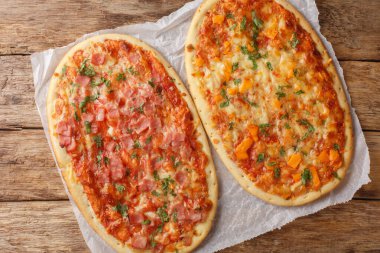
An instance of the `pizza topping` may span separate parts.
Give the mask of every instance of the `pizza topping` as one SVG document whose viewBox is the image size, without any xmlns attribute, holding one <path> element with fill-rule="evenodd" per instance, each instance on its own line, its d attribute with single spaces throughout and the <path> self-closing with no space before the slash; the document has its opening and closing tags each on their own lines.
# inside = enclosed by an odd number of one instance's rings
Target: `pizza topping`
<svg viewBox="0 0 380 253">
<path fill-rule="evenodd" d="M 199 80 L 201 95 L 207 100 L 213 126 L 218 132 L 229 156 L 242 170 L 256 186 L 267 192 L 289 199 L 294 198 L 311 191 L 316 191 L 335 178 L 334 174 L 342 164 L 342 153 L 345 145 L 344 128 L 344 113 L 337 100 L 337 95 L 333 86 L 333 78 L 325 66 L 324 61 L 309 33 L 302 28 L 293 14 L 274 1 L 268 0 L 244 1 L 220 0 L 206 13 L 198 31 L 196 43 L 191 45 L 194 56 L 192 62 L 194 71 L 192 75 Z"/>
<path fill-rule="evenodd" d="M 61 147 L 65 148 L 72 160 L 74 172 L 81 183 L 95 213 L 107 232 L 122 242 L 134 248 L 158 251 L 180 249 L 192 242 L 192 237 L 197 235 L 195 228 L 199 223 L 204 221 L 213 207 L 208 195 L 208 188 L 205 169 L 208 163 L 207 157 L 202 150 L 202 146 L 197 139 L 198 134 L 190 111 L 175 84 L 162 65 L 151 53 L 124 41 L 107 40 L 103 43 L 97 42 L 85 49 L 76 52 L 60 77 L 59 90 L 55 104 L 56 133 Z"/>
</svg>

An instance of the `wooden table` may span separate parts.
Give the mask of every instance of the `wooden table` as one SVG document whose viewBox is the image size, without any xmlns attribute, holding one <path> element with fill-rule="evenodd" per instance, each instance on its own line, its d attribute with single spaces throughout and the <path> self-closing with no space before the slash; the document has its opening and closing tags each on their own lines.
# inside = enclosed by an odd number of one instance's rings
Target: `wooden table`
<svg viewBox="0 0 380 253">
<path fill-rule="evenodd" d="M 0 180 L 0 252 L 54 252 L 59 251 L 88 252 L 58 174 L 43 132 L 34 101 L 34 92 L 30 56 L 34 52 L 65 45 L 86 33 L 127 24 L 148 21 L 154 21 L 181 7 L 188 0 L 118 0 L 113 2 L 98 0 L 84 1 L 0 0 Z M 360 119 L 370 151 L 371 161 L 371 183 L 363 187 L 349 203 L 330 207 L 316 214 L 300 218 L 278 230 L 266 234 L 254 239 L 224 250 L 221 252 L 305 252 L 333 252 L 380 251 L 380 59 L 380 0 L 317 0 L 322 32 L 333 45 L 342 66 L 352 99 L 352 103 Z"/>
</svg>

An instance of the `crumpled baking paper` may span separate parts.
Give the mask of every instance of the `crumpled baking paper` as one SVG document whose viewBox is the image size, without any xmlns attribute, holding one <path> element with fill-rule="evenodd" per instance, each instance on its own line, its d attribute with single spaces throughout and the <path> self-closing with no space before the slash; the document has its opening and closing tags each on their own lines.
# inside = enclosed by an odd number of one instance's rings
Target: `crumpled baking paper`
<svg viewBox="0 0 380 253">
<path fill-rule="evenodd" d="M 280 207 L 268 204 L 245 192 L 229 173 L 213 149 L 212 153 L 216 167 L 219 184 L 219 200 L 217 214 L 213 228 L 207 238 L 195 252 L 214 252 L 250 239 L 282 226 L 299 217 L 314 213 L 328 206 L 346 202 L 351 200 L 357 190 L 363 185 L 369 183 L 370 162 L 368 150 L 362 130 L 354 109 L 352 113 L 355 135 L 355 152 L 351 166 L 344 180 L 337 189 L 321 199 L 305 206 L 297 207 Z M 35 90 L 35 99 L 46 135 L 50 145 L 47 126 L 46 107 L 46 98 L 51 76 L 59 62 L 67 51 L 74 45 L 92 36 L 107 33 L 124 33 L 132 35 L 143 40 L 158 50 L 175 68 L 186 84 L 186 79 L 184 63 L 184 43 L 189 25 L 192 17 L 201 0 L 197 0 L 186 4 L 180 9 L 154 23 L 147 23 L 124 26 L 113 29 L 104 30 L 85 35 L 73 43 L 61 48 L 51 49 L 31 55 Z M 337 60 L 331 44 L 320 33 L 320 28 L 318 18 L 319 13 L 314 0 L 290 0 L 312 25 L 324 42 L 337 68 L 344 85 L 346 93 L 348 94 L 346 85 L 344 81 L 343 71 Z M 85 241 L 92 252 L 114 252 L 89 226 L 67 192 Z"/>
</svg>

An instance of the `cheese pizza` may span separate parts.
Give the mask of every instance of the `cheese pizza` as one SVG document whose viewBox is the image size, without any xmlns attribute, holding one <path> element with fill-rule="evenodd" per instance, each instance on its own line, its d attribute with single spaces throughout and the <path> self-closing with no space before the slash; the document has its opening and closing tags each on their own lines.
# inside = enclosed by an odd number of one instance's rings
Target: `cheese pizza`
<svg viewBox="0 0 380 253">
<path fill-rule="evenodd" d="M 185 46 L 185 63 L 191 92 L 206 130 L 214 146 L 226 166 L 242 187 L 252 194 L 272 204 L 289 206 L 300 205 L 310 202 L 329 192 L 339 184 L 349 167 L 353 150 L 353 134 L 350 110 L 342 85 L 332 61 L 320 39 L 305 18 L 285 0 L 205 0 L 198 9 L 192 21 Z"/>
<path fill-rule="evenodd" d="M 65 182 L 74 200 L 89 224 L 106 242 L 119 252 L 190 252 L 208 235 L 215 214 L 217 203 L 217 180 L 206 136 L 191 98 L 183 84 L 171 66 L 154 50 L 141 41 L 126 35 L 107 34 L 90 38 L 75 46 L 66 54 L 53 75 L 49 89 L 47 103 L 47 111 L 51 143 Z"/>
</svg>

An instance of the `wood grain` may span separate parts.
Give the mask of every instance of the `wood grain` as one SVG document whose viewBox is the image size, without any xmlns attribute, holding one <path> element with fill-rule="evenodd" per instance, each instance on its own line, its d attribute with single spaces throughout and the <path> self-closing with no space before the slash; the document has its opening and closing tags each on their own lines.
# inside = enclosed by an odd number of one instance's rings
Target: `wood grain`
<svg viewBox="0 0 380 253">
<path fill-rule="evenodd" d="M 375 252 L 380 250 L 380 241 L 378 240 L 380 228 L 380 202 L 375 201 L 371 202 L 358 200 L 353 200 L 348 203 L 330 207 L 310 216 L 300 218 L 278 230 L 273 231 L 233 247 L 219 252 L 226 253 L 261 252 L 284 252 L 284 248 L 288 252 L 336 252 L 359 252 L 370 251 Z M 2 252 L 89 252 L 82 237 L 68 201 L 55 201 L 43 202 L 36 201 L 32 202 L 0 202 L 0 228 Z M 9 219 L 9 213 L 12 213 L 12 219 Z"/>
<path fill-rule="evenodd" d="M 0 162 L 0 177 L 2 181 L 0 185 L 0 201 L 48 200 L 67 199 L 63 186 L 56 168 L 44 134 L 42 130 L 38 129 L 34 130 L 6 131 L 0 131 L 0 157 L 2 158 Z M 374 182 L 364 186 L 355 196 L 357 198 L 376 199 L 380 199 L 380 184 L 375 182 L 380 182 L 380 132 L 367 132 L 365 135 L 370 149 L 371 165 L 371 177 Z"/>
<path fill-rule="evenodd" d="M 376 0 L 318 0 L 316 1 L 319 11 L 319 17 L 321 29 L 321 33 L 331 42 L 338 58 L 342 60 L 380 60 L 380 16 L 377 11 L 380 7 L 380 1 Z"/>
<path fill-rule="evenodd" d="M 0 125 L 0 129 L 25 128 L 31 128 L 41 127 L 40 119 L 34 101 L 34 94 L 33 79 L 31 69 L 30 56 L 1 56 L 0 61 L 0 98 Z M 344 61 L 340 63 L 345 71 L 345 79 L 348 85 L 353 104 L 361 122 L 363 129 L 372 130 L 380 130 L 380 102 L 380 86 L 377 84 L 380 79 L 380 62 L 364 62 Z"/>
<path fill-rule="evenodd" d="M 123 0 L 114 0 L 111 5 L 109 1 L 101 0 L 80 1 L 72 0 L 68 1 L 60 0 L 49 1 L 39 0 L 34 1 L 22 0 L 2 0 L 0 11 L 0 29 L 5 36 L 0 36 L 0 54 L 26 54 L 68 44 L 84 34 L 100 30 L 128 24 L 150 21 L 155 21 L 161 17 L 169 14 L 182 6 L 190 0 L 158 0 L 154 1 L 142 0 L 131 0 L 127 3 Z M 318 0 L 317 4 L 320 12 L 320 21 L 323 33 L 332 43 L 340 59 L 380 60 L 380 48 L 378 42 L 380 38 L 380 16 L 375 10 L 379 10 L 380 4 L 378 0 L 348 0 L 344 1 L 338 0 Z"/>
</svg>

